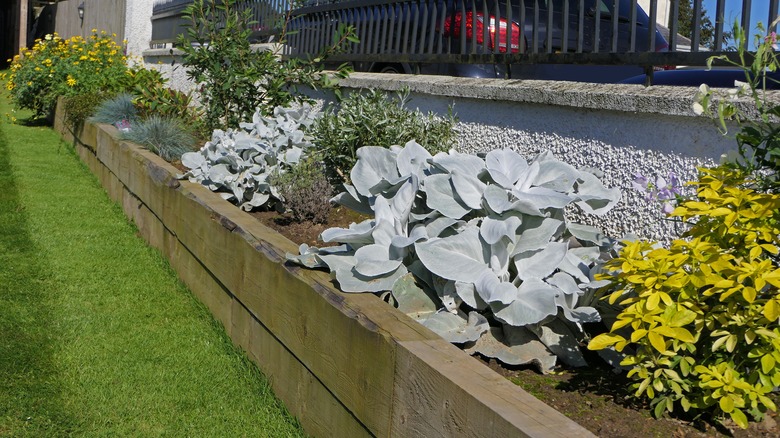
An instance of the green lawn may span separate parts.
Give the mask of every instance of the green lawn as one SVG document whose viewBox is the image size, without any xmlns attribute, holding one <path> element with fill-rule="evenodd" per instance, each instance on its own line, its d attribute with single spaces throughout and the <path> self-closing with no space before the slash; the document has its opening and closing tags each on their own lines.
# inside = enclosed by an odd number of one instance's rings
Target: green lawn
<svg viewBox="0 0 780 438">
<path fill-rule="evenodd" d="M 12 111 L 5 95 L 0 100 L 0 436 L 161 436 L 304 436 L 303 430 L 271 392 L 264 377 L 245 355 L 233 347 L 222 328 L 180 282 L 163 257 L 136 236 L 136 231 L 72 150 L 49 128 L 23 125 L 26 113 L 16 114 L 20 121 L 13 125 L 5 115 Z"/>
</svg>

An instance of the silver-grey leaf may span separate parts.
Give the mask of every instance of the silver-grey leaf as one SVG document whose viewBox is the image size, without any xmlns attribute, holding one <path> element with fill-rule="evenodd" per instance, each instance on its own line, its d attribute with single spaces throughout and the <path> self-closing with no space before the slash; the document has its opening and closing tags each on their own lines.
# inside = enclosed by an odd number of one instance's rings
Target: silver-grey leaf
<svg viewBox="0 0 780 438">
<path fill-rule="evenodd" d="M 587 365 L 580 349 L 578 341 L 574 334 L 564 322 L 557 318 L 554 318 L 542 324 L 529 326 L 530 330 L 535 333 L 541 342 L 545 344 L 547 348 L 567 365 L 574 367 L 581 367 Z"/>
<path fill-rule="evenodd" d="M 355 270 L 360 274 L 367 277 L 374 277 L 384 275 L 397 269 L 401 264 L 401 260 L 390 260 L 389 247 L 375 244 L 360 247 L 355 253 Z"/>
<path fill-rule="evenodd" d="M 542 279 L 552 274 L 565 257 L 568 250 L 568 244 L 564 242 L 551 242 L 542 250 L 523 252 L 514 256 L 514 260 L 518 276 L 521 280 L 536 279 Z"/>
<path fill-rule="evenodd" d="M 494 358 L 508 365 L 523 365 L 531 363 L 535 364 L 540 372 L 547 373 L 553 370 L 556 363 L 556 356 L 549 351 L 544 344 L 540 342 L 534 334 L 521 327 L 508 327 L 503 330 L 499 327 L 491 327 L 489 331 L 483 334 L 475 344 L 464 350 L 470 354 L 480 353 L 485 356 Z M 505 337 L 504 331 L 508 332 Z"/>
<path fill-rule="evenodd" d="M 507 306 L 499 303 L 493 303 L 490 305 L 496 318 L 510 325 L 517 326 L 523 326 L 537 323 L 549 316 L 557 314 L 557 306 L 555 301 L 556 295 L 561 295 L 560 291 L 538 279 L 532 278 L 522 283 L 517 291 L 517 299 Z"/>
<path fill-rule="evenodd" d="M 446 238 L 431 239 L 427 241 L 415 243 L 416 253 L 423 265 L 433 273 L 449 280 L 468 282 L 473 282 L 483 270 L 487 268 L 489 257 L 484 246 L 479 237 L 479 230 L 475 227 L 467 227 L 463 232 Z"/>
<path fill-rule="evenodd" d="M 471 312 L 466 321 L 462 316 L 448 312 L 438 312 L 429 317 L 421 323 L 436 333 L 449 342 L 454 343 L 464 343 L 476 341 L 485 332 L 490 328 L 487 319 L 477 312 Z"/>
<path fill-rule="evenodd" d="M 472 210 L 456 195 L 450 180 L 450 176 L 446 174 L 439 175 L 432 175 L 426 178 L 424 185 L 427 198 L 427 204 L 429 208 L 439 211 L 443 215 L 455 219 L 459 219 Z"/>
</svg>

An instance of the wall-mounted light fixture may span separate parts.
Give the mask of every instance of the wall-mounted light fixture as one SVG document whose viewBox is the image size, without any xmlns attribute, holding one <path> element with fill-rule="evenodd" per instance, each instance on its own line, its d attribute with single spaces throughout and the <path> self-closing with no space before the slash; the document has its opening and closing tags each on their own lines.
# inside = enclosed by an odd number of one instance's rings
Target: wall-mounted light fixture
<svg viewBox="0 0 780 438">
<path fill-rule="evenodd" d="M 84 2 L 82 1 L 79 5 L 77 9 L 79 18 L 83 25 L 84 13 Z"/>
</svg>

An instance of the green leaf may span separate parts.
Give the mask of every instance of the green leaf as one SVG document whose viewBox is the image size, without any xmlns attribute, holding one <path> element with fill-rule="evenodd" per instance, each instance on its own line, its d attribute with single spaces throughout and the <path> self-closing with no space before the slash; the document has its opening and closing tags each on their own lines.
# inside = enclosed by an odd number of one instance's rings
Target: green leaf
<svg viewBox="0 0 780 438">
<path fill-rule="evenodd" d="M 748 426 L 748 420 L 745 414 L 739 409 L 735 408 L 730 414 L 731 419 L 740 427 L 745 430 Z"/>
<path fill-rule="evenodd" d="M 661 335 L 654 331 L 650 331 L 648 334 L 648 338 L 652 346 L 658 351 L 663 354 L 667 352 L 664 339 Z"/>
<path fill-rule="evenodd" d="M 588 344 L 587 348 L 590 350 L 601 350 L 613 345 L 617 343 L 626 341 L 625 337 L 612 333 L 604 333 L 597 336 L 591 340 Z"/>
<path fill-rule="evenodd" d="M 776 364 L 776 362 L 774 358 L 773 358 L 771 354 L 766 354 L 761 358 L 760 363 L 761 361 L 762 372 L 765 374 L 769 374 L 774 368 Z"/>
<path fill-rule="evenodd" d="M 719 400 L 719 406 L 722 411 L 726 413 L 731 413 L 735 408 L 733 399 L 729 396 L 728 395 L 723 397 Z"/>
</svg>

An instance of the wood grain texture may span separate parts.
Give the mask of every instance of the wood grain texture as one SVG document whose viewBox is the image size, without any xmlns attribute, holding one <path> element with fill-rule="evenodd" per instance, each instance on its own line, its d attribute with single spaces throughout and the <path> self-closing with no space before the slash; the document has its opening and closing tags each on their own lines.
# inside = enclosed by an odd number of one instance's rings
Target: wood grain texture
<svg viewBox="0 0 780 438">
<path fill-rule="evenodd" d="M 440 339 L 431 341 L 419 341 L 399 342 L 398 359 L 393 408 L 394 412 L 391 436 L 460 437 L 593 437 L 591 433 L 563 415 L 514 385 L 475 359 L 470 357 L 446 341 Z"/>
<path fill-rule="evenodd" d="M 249 353 L 269 380 L 275 394 L 284 400 L 289 411 L 300 421 L 307 433 L 316 437 L 367 437 L 374 436 L 363 425 L 314 374 L 299 362 L 293 354 L 256 319 L 250 317 L 249 322 L 250 349 Z"/>
<path fill-rule="evenodd" d="M 245 349 L 271 380 L 276 393 L 313 436 L 461 436 L 472 437 L 505 436 L 591 436 L 587 431 L 515 386 L 469 356 L 371 294 L 345 294 L 334 288 L 328 275 L 294 266 L 284 261 L 285 252 L 296 252 L 296 246 L 200 185 L 175 180 L 176 168 L 135 145 L 117 141 L 115 128 L 101 125 L 97 131 L 93 165 L 101 182 L 139 228 L 139 234 L 165 254 L 181 278 L 224 326 L 236 344 Z M 87 148 L 79 148 L 79 155 L 91 160 Z"/>
</svg>

